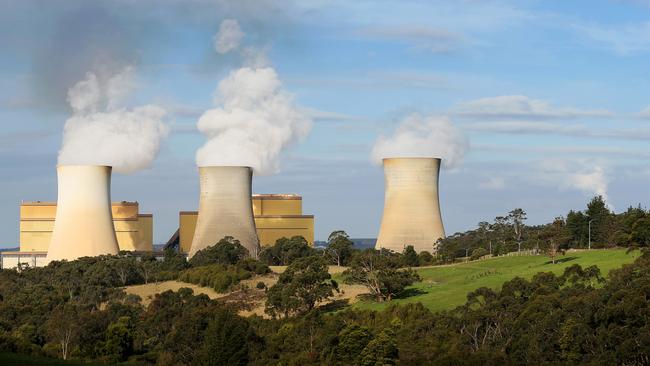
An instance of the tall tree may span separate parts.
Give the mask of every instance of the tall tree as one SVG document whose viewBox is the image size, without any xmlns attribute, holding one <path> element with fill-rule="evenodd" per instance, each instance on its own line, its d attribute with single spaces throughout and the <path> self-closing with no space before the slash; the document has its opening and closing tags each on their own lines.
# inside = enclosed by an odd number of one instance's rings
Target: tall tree
<svg viewBox="0 0 650 366">
<path fill-rule="evenodd" d="M 610 224 L 612 213 L 609 209 L 604 199 L 601 195 L 598 195 L 589 202 L 587 206 L 586 214 L 591 224 L 591 240 L 597 244 L 602 245 L 606 244 L 608 232 L 607 228 Z"/>
<path fill-rule="evenodd" d="M 519 253 L 521 251 L 521 247 L 525 226 L 524 222 L 527 218 L 526 213 L 523 209 L 517 208 L 509 212 L 508 218 L 512 225 L 514 233 L 514 238 L 517 244 Z"/>
<path fill-rule="evenodd" d="M 541 237 L 544 240 L 545 244 L 544 250 L 551 259 L 552 263 L 555 264 L 557 256 L 565 252 L 565 248 L 571 236 L 566 226 L 565 220 L 561 217 L 556 217 L 553 223 L 549 224 L 542 230 Z"/>
<path fill-rule="evenodd" d="M 314 257 L 301 258 L 297 259 L 287 267 L 287 268 L 280 276 L 277 283 L 270 288 L 267 293 L 266 312 L 273 316 L 283 315 L 287 318 L 290 314 L 307 312 L 313 309 L 316 303 L 324 300 L 332 296 L 334 290 L 338 291 L 338 286 L 336 282 L 331 280 L 331 276 L 328 272 L 328 266 L 324 259 L 320 256 L 312 256 Z"/>
<path fill-rule="evenodd" d="M 351 256 L 353 252 L 353 242 L 350 240 L 348 235 L 345 231 L 339 230 L 331 233 L 328 238 L 328 244 L 325 253 L 337 266 L 345 265 Z"/>
</svg>

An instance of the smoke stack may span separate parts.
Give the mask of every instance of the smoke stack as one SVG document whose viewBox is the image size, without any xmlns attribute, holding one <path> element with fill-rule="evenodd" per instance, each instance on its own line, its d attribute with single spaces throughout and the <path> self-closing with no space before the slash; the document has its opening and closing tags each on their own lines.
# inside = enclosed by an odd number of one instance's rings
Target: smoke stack
<svg viewBox="0 0 650 366">
<path fill-rule="evenodd" d="M 117 254 L 119 250 L 112 218 L 110 192 L 111 167 L 94 165 L 59 165 L 57 169 L 58 181 L 58 198 L 55 222 L 47 257 L 47 261 L 58 260 L 72 260 L 86 256 L 96 256 L 106 254 Z"/>
<path fill-rule="evenodd" d="M 200 193 L 199 212 L 194 236 L 189 254 L 189 258 L 193 257 L 198 251 L 214 245 L 225 236 L 231 236 L 238 240 L 249 252 L 252 257 L 257 257 L 259 245 L 253 214 L 251 194 L 252 194 L 252 168 L 243 166 L 208 166 L 199 168 L 200 182 Z"/>
<path fill-rule="evenodd" d="M 383 160 L 385 180 L 385 201 L 382 221 L 376 245 L 376 249 L 386 248 L 400 253 L 408 245 L 412 245 L 417 252 L 428 251 L 433 253 L 435 241 L 445 237 L 439 203 L 438 189 L 439 173 L 441 160 L 436 158 L 388 158 Z"/>
</svg>

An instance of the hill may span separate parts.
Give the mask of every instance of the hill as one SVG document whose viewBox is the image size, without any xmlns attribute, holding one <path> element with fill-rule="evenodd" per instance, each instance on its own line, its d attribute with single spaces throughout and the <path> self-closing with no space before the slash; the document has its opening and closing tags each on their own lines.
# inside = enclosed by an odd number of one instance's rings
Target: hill
<svg viewBox="0 0 650 366">
<path fill-rule="evenodd" d="M 573 251 L 559 259 L 559 263 L 552 264 L 547 256 L 515 256 L 494 258 L 466 263 L 445 266 L 425 267 L 416 269 L 424 281 L 410 287 L 406 297 L 395 299 L 390 303 L 407 303 L 420 302 L 431 310 L 446 310 L 454 308 L 465 303 L 466 295 L 477 288 L 484 287 L 499 289 L 503 283 L 517 276 L 529 279 L 539 272 L 547 272 L 562 273 L 564 269 L 574 264 L 578 264 L 584 267 L 595 265 L 599 267 L 603 275 L 607 275 L 609 271 L 631 262 L 639 256 L 639 251 L 626 253 L 626 249 L 611 249 L 609 250 Z M 359 301 L 352 305 L 357 308 L 379 310 L 384 308 L 389 304 L 367 301 Z M 335 276 L 338 281 L 342 280 L 341 276 Z"/>
</svg>

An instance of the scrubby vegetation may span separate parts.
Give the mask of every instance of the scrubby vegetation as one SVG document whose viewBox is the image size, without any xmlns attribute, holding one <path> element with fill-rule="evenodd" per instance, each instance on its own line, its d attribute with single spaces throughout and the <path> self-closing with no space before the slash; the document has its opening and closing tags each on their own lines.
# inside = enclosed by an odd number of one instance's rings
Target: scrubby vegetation
<svg viewBox="0 0 650 366">
<path fill-rule="evenodd" d="M 403 253 L 352 249 L 347 234 L 338 231 L 329 237 L 332 248 L 322 252 L 309 247 L 303 237 L 285 238 L 259 254 L 262 261 L 248 258 L 244 248 L 230 237 L 197 254 L 189 263 L 176 253 L 166 252 L 163 262 L 149 256 L 138 258 L 125 254 L 51 263 L 48 267 L 0 271 L 0 361 L 45 364 L 52 358 L 107 364 L 170 365 L 424 365 L 595 364 L 645 365 L 650 363 L 650 328 L 648 322 L 650 287 L 650 251 L 645 253 L 648 213 L 639 207 L 617 215 L 609 212 L 600 198 L 593 199 L 585 213 L 574 212 L 547 225 L 526 227 L 524 210 L 514 210 L 509 217 L 437 243 L 442 255 L 418 254 L 407 244 Z M 194 296 L 191 289 L 161 292 L 145 307 L 138 296 L 125 294 L 123 287 L 166 279 L 178 279 L 211 287 L 220 292 L 235 288 L 240 280 L 268 273 L 270 265 L 287 265 L 276 284 L 268 287 L 259 281 L 256 292 L 265 293 L 268 318 L 239 316 L 237 301 L 210 300 L 206 295 Z M 571 264 L 576 257 L 556 258 L 565 248 L 585 246 L 582 227 L 586 219 L 592 222 L 593 247 L 606 247 L 618 242 L 643 251 L 635 262 L 609 272 L 607 278 L 597 266 Z M 370 299 L 351 307 L 339 302 L 325 304 L 338 289 L 338 284 L 327 271 L 327 264 L 348 265 L 347 270 L 338 276 L 347 283 L 364 285 L 370 291 Z M 450 284 L 468 294 L 456 306 L 436 307 L 426 301 L 446 301 L 454 296 L 441 290 L 438 297 L 418 298 L 438 283 L 427 282 L 443 272 L 463 276 L 466 287 Z M 518 257 L 484 260 L 455 266 L 415 268 L 452 260 L 459 253 L 477 260 L 503 251 L 535 248 L 535 244 L 552 258 Z M 485 263 L 503 263 L 504 259 L 523 265 L 522 277 L 513 278 L 506 267 L 480 267 Z M 367 304 L 384 307 L 380 312 L 365 308 Z M 599 252 L 609 257 L 621 251 Z M 594 227 L 596 219 L 606 226 Z"/>
<path fill-rule="evenodd" d="M 633 263 L 611 272 L 607 281 L 596 267 L 570 266 L 560 275 L 547 272 L 539 273 L 529 280 L 516 278 L 503 284 L 499 290 L 480 288 L 468 294 L 466 303 L 452 311 L 432 312 L 419 304 L 392 306 L 381 312 L 350 309 L 331 313 L 317 307 L 300 309 L 300 316 L 290 316 L 279 319 L 242 318 L 228 305 L 200 296 L 194 296 L 189 289 L 159 294 L 146 309 L 133 299 L 120 295 L 121 280 L 115 276 L 114 265 L 118 258 L 105 257 L 88 259 L 18 272 L 6 270 L 0 272 L 0 326 L 0 351 L 63 358 L 65 348 L 65 358 L 110 363 L 127 361 L 132 364 L 186 365 L 193 364 L 232 365 L 257 365 L 280 364 L 294 365 L 457 364 L 615 364 L 638 365 L 647 364 L 650 354 L 650 331 L 647 326 L 648 299 L 650 286 L 650 254 L 646 253 Z M 310 278 L 309 260 L 297 261 L 290 277 L 303 276 Z M 88 280 L 68 288 L 64 280 L 72 272 L 87 275 Z M 326 283 L 329 279 L 319 278 L 306 283 Z M 312 300 L 322 295 L 319 289 Z"/>
</svg>

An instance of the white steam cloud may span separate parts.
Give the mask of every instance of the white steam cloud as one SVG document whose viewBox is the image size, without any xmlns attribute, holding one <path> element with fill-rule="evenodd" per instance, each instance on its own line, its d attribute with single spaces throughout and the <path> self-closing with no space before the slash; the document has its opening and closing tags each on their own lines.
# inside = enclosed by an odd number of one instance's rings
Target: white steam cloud
<svg viewBox="0 0 650 366">
<path fill-rule="evenodd" d="M 442 159 L 442 165 L 447 168 L 454 168 L 460 166 L 469 147 L 469 143 L 462 131 L 454 126 L 447 117 L 425 116 L 413 114 L 404 119 L 398 126 L 392 136 L 379 136 L 376 141 L 371 154 L 372 161 L 377 164 L 381 164 L 383 158 L 402 157 L 434 157 Z"/>
<path fill-rule="evenodd" d="M 238 48 L 241 41 L 244 36 L 244 34 L 241 29 L 237 20 L 227 19 L 221 23 L 218 33 L 214 37 L 214 48 L 219 54 L 223 54 L 235 49 Z"/>
<path fill-rule="evenodd" d="M 296 105 L 291 94 L 285 91 L 275 70 L 261 62 L 260 52 L 251 52 L 252 48 L 244 48 L 241 53 L 247 58 L 245 64 L 250 65 L 233 71 L 218 84 L 215 99 L 216 108 L 208 110 L 201 116 L 197 124 L 198 129 L 207 137 L 207 142 L 196 152 L 197 166 L 223 165 L 228 166 L 251 166 L 258 175 L 273 174 L 279 170 L 279 156 L 285 148 L 307 136 L 311 128 L 312 121 L 305 110 Z M 227 20 L 222 23 L 221 29 L 229 29 L 224 24 Z M 218 34 L 216 39 L 222 38 Z"/>
<path fill-rule="evenodd" d="M 541 170 L 537 176 L 538 180 L 544 182 L 551 184 L 559 184 L 559 188 L 564 189 L 573 189 L 578 190 L 590 195 L 601 195 L 607 202 L 608 196 L 608 176 L 604 167 L 596 161 L 592 160 L 583 160 L 575 161 L 559 159 L 550 159 L 541 162 Z"/>
<path fill-rule="evenodd" d="M 168 128 L 162 121 L 166 111 L 155 105 L 146 105 L 130 109 L 122 107 L 123 101 L 135 87 L 133 67 L 127 67 L 122 72 L 105 77 L 92 72 L 87 73 L 86 78 L 69 89 L 67 98 L 74 114 L 65 123 L 62 146 L 59 152 L 58 163 L 66 165 L 78 164 L 85 165 L 110 165 L 118 173 L 131 173 L 149 167 L 158 153 L 161 141 L 168 134 Z"/>
</svg>

